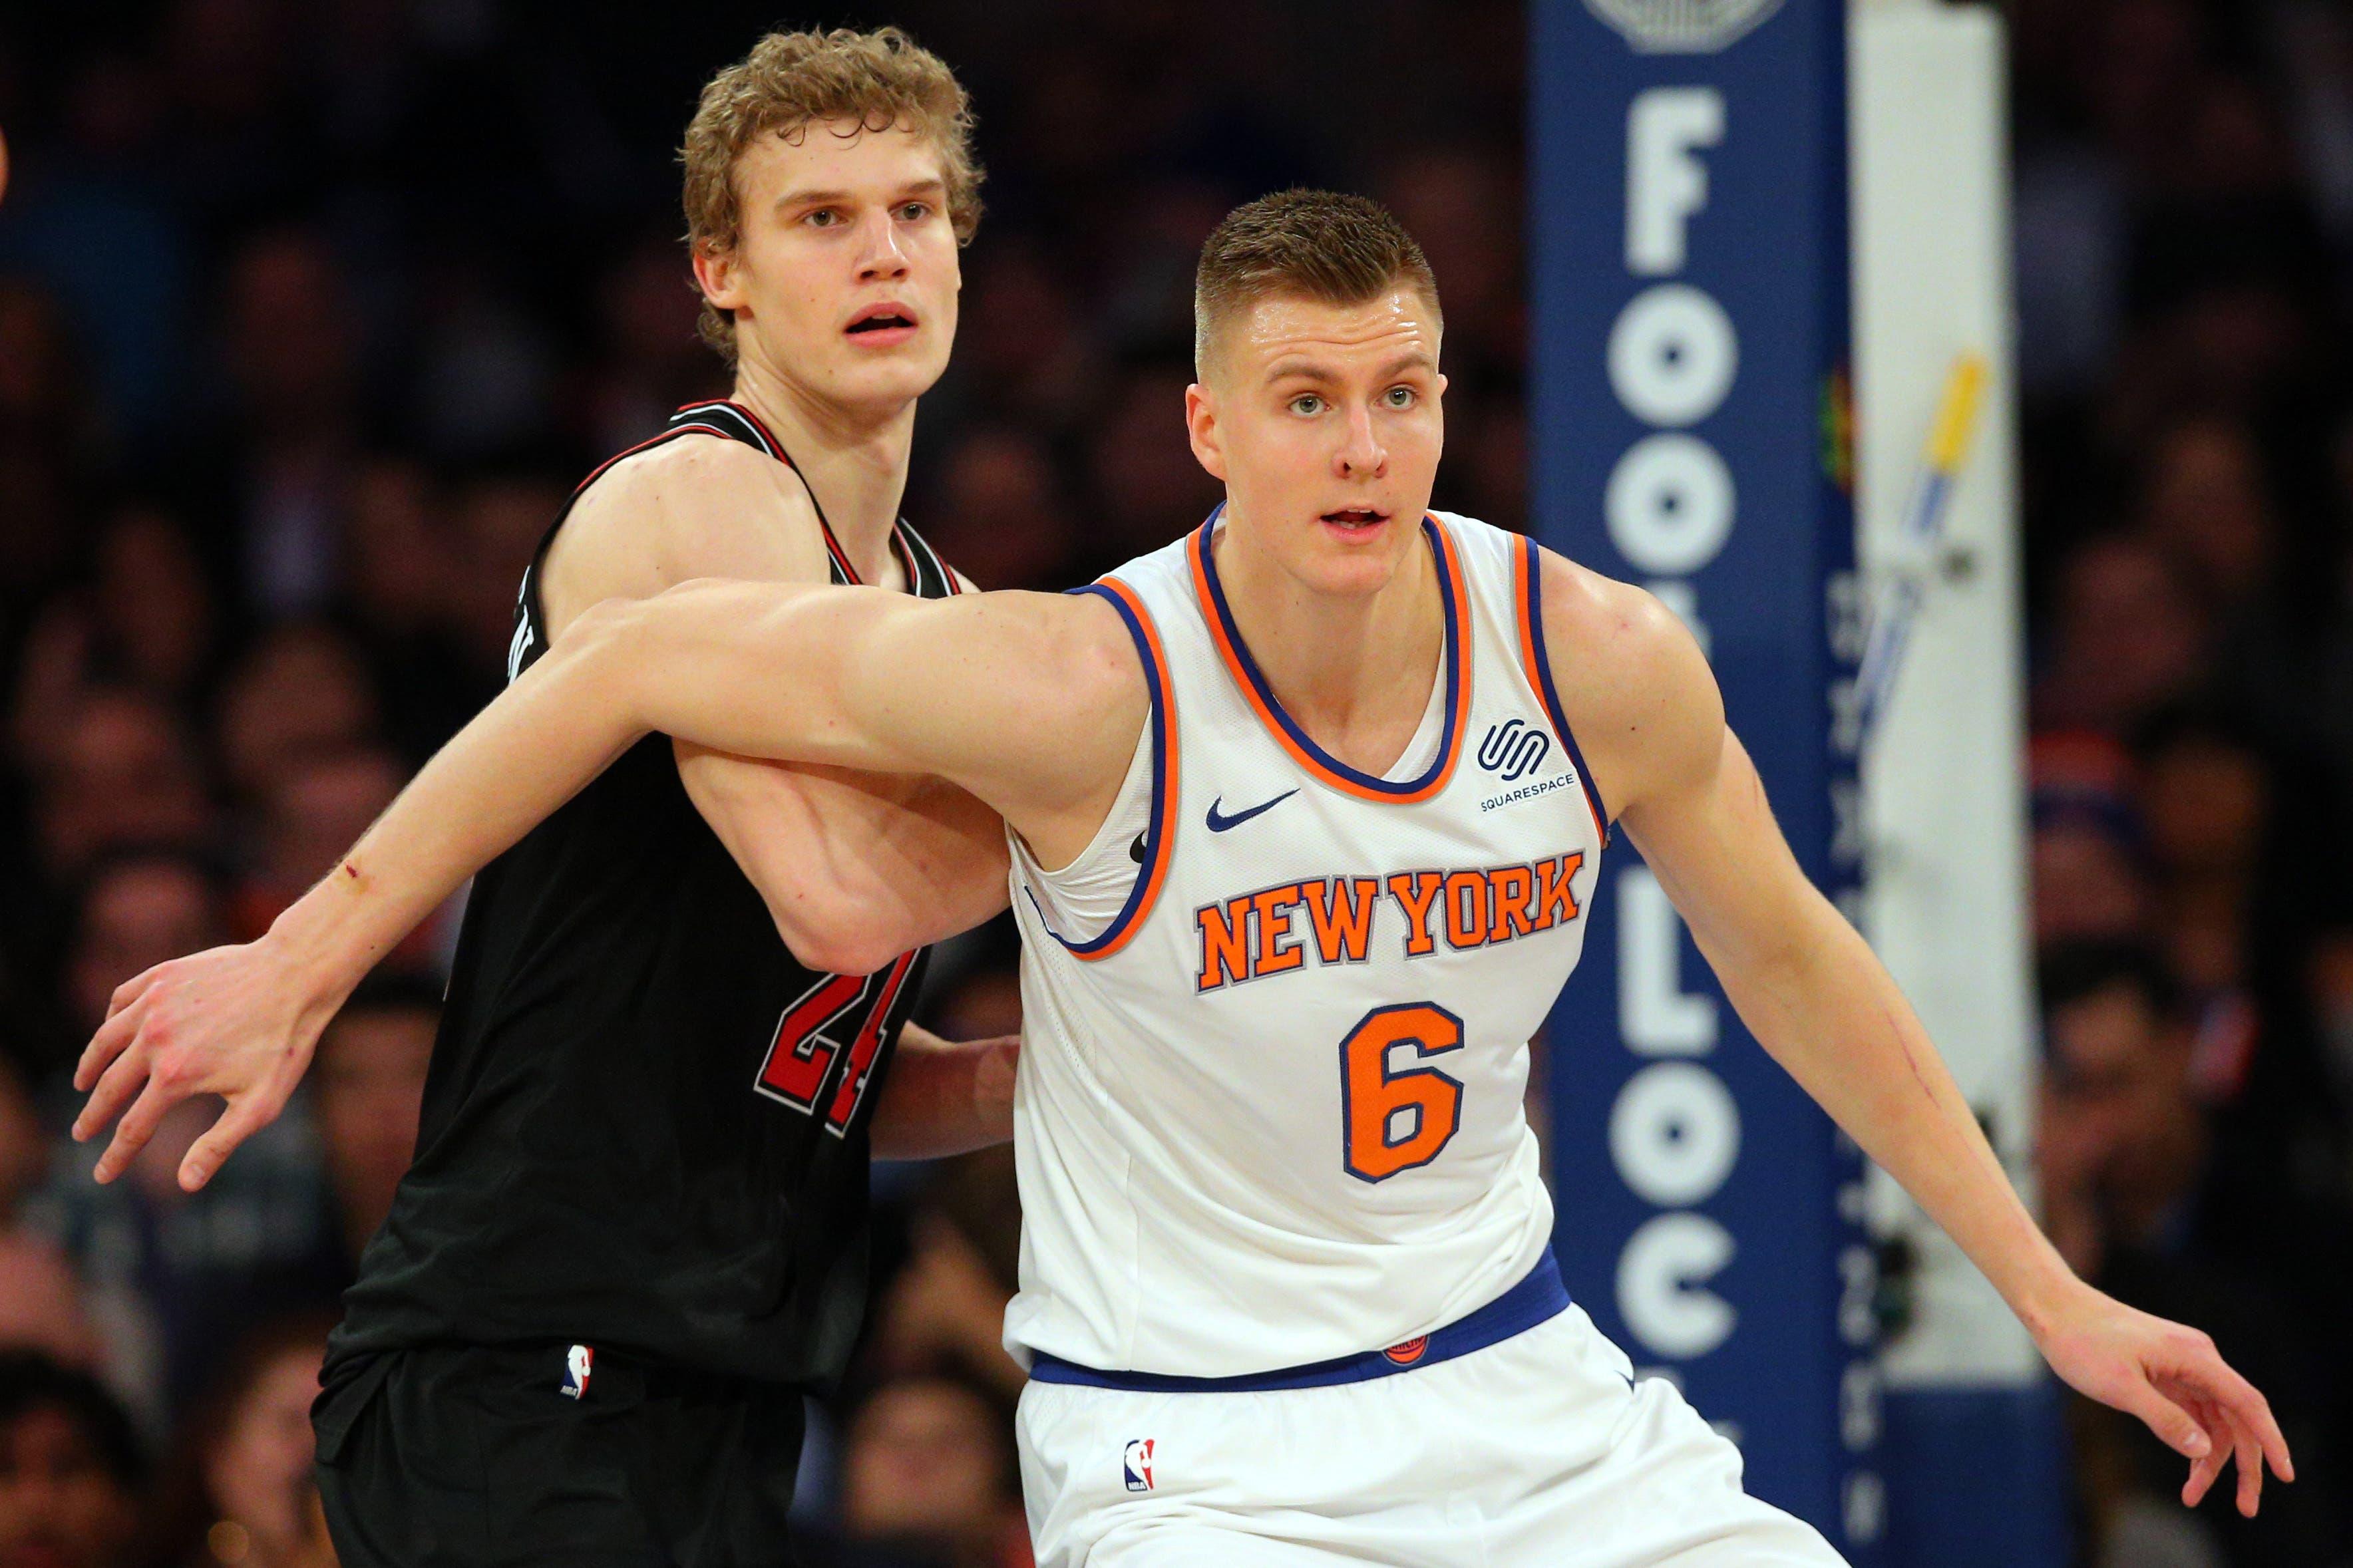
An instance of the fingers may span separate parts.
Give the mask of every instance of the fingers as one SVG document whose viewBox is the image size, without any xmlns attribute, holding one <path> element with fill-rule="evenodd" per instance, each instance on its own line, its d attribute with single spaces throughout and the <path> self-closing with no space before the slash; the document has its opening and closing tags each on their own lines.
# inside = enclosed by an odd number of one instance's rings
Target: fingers
<svg viewBox="0 0 2353 1568">
<path fill-rule="evenodd" d="M 108 1012 L 109 1019 L 143 995 L 164 965 L 157 964 L 148 968 L 116 988 L 111 998 Z"/>
<path fill-rule="evenodd" d="M 142 1092 L 126 1113 L 92 1173 L 100 1184 L 111 1182 L 125 1170 L 149 1141 L 172 1106 L 187 1094 L 185 1089 L 167 1086 L 162 1079 L 150 1077 Z"/>
<path fill-rule="evenodd" d="M 2213 1454 L 2215 1446 L 2194 1417 L 2147 1381 L 2141 1381 L 2124 1390 L 2118 1402 L 2121 1407 L 2143 1421 L 2158 1438 L 2178 1452 L 2194 1460 L 2204 1460 Z"/>
<path fill-rule="evenodd" d="M 96 1135 L 116 1118 L 148 1080 L 152 1050 L 137 1042 L 135 1034 L 98 1079 L 72 1127 L 73 1137 L 83 1142 Z"/>
<path fill-rule="evenodd" d="M 2252 1430 L 2242 1423 L 2232 1422 L 2234 1456 L 2238 1475 L 2237 1505 L 2242 1516 L 2252 1519 L 2257 1515 L 2263 1488 L 2264 1459 L 2260 1443 Z"/>
<path fill-rule="evenodd" d="M 2216 1354 L 2206 1376 L 2217 1400 L 2237 1423 L 2253 1436 L 2271 1468 L 2284 1481 L 2293 1481 L 2295 1476 L 2288 1446 L 2264 1395 Z"/>
<path fill-rule="evenodd" d="M 114 1008 L 91 1038 L 77 1065 L 72 1083 L 77 1091 L 87 1092 L 105 1070 L 135 1039 L 139 1026 L 148 1011 L 143 992 L 133 1003 Z M 85 1139 L 93 1129 L 86 1130 L 81 1124 L 88 1112 L 75 1123 L 75 1137 Z"/>
<path fill-rule="evenodd" d="M 178 1180 L 183 1190 L 191 1194 L 200 1190 L 236 1148 L 275 1117 L 283 1101 L 254 1094 L 232 1100 L 212 1127 L 193 1144 L 179 1168 Z"/>
<path fill-rule="evenodd" d="M 2194 1461 L 2182 1492 L 2182 1501 L 2186 1507 L 2195 1508 L 2201 1502 L 2228 1463 L 2234 1449 L 2228 1441 L 2214 1441 L 2208 1453 Z M 2197 1405 L 2199 1420 L 2211 1439 L 2228 1436 L 2229 1427 L 2215 1413 L 2210 1403 L 2195 1402 Z"/>
</svg>

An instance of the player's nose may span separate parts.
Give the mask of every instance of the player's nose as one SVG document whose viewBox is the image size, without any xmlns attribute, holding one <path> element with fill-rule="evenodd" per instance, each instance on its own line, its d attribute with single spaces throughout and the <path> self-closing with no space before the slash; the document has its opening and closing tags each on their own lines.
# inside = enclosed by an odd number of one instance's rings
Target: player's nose
<svg viewBox="0 0 2353 1568">
<path fill-rule="evenodd" d="M 1349 410 L 1345 441 L 1335 455 L 1335 472 L 1342 478 L 1379 478 L 1385 473 L 1387 461 L 1386 448 L 1380 441 L 1367 408 L 1359 404 Z"/>
<path fill-rule="evenodd" d="M 860 279 L 867 280 L 904 277 L 909 269 L 907 254 L 902 245 L 899 228 L 887 211 L 869 215 L 861 225 L 861 244 L 859 255 Z"/>
</svg>

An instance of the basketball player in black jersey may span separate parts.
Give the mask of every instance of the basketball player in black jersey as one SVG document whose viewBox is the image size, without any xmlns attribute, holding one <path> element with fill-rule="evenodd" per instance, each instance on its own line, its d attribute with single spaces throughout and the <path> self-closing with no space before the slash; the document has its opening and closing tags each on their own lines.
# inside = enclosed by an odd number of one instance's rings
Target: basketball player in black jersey
<svg viewBox="0 0 2353 1568">
<path fill-rule="evenodd" d="M 754 763 L 648 739 L 478 878 L 468 908 L 412 1166 L 347 1298 L 316 1410 L 322 1493 L 345 1568 L 498 1563 L 741 1564 L 782 1562 L 805 1394 L 839 1374 L 863 1314 L 868 1152 L 940 1154 L 1009 1137 L 1013 1041 L 952 1047 L 906 1025 L 929 941 L 986 920 L 1007 897 L 1003 830 L 996 815 L 951 786 Z M 734 396 L 680 410 L 662 433 L 593 473 L 550 531 L 521 587 L 510 677 L 529 667 L 586 606 L 706 576 L 880 584 L 939 598 L 965 585 L 897 516 L 917 400 L 944 369 L 955 325 L 958 247 L 977 216 L 964 95 L 942 62 L 888 31 L 772 36 L 710 84 L 686 141 L 687 206 L 708 336 L 736 365 Z M 244 1083 L 181 1169 L 191 1189 L 285 1102 L 332 1006 L 295 1021 L 269 1064 L 141 1052 L 98 1077 L 76 1134 L 94 1134 L 145 1084 L 98 1170 L 117 1176 L 172 1100 Z M 335 935 L 282 924 L 256 946 L 316 954 Z M 338 954 L 352 984 L 383 954 Z"/>
</svg>

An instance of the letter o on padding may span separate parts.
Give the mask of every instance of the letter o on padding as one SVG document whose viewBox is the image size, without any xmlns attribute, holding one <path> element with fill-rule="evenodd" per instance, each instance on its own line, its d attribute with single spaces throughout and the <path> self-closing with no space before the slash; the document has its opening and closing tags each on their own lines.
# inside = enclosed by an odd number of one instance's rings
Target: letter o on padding
<svg viewBox="0 0 2353 1568">
<path fill-rule="evenodd" d="M 1615 1286 L 1621 1321 L 1651 1353 L 1672 1360 L 1691 1360 L 1717 1348 L 1730 1336 L 1737 1319 L 1733 1306 L 1703 1286 L 1733 1258 L 1734 1240 L 1722 1225 L 1704 1215 L 1683 1212 L 1656 1215 L 1635 1232 L 1620 1257 Z"/>
<path fill-rule="evenodd" d="M 1660 1207 L 1687 1207 L 1704 1201 L 1720 1188 L 1737 1159 L 1740 1139 L 1738 1107 L 1715 1073 L 1692 1062 L 1653 1063 L 1627 1080 L 1611 1109 L 1608 1136 L 1614 1164 L 1630 1189 L 1645 1201 Z"/>
<path fill-rule="evenodd" d="M 1735 326 L 1720 304 L 1702 290 L 1684 284 L 1659 284 L 1636 296 L 1620 313 L 1608 342 L 1608 369 L 1613 389 L 1627 410 L 1651 426 L 1684 427 L 1705 418 L 1720 408 L 1735 380 L 1738 355 Z"/>
<path fill-rule="evenodd" d="M 1685 575 L 1714 561 L 1730 536 L 1736 510 L 1733 478 L 1722 458 L 1706 442 L 1689 435 L 1662 431 L 1639 441 L 1623 454 L 1609 476 L 1604 496 L 1605 519 L 1613 544 L 1638 570 L 1665 575 Z"/>
</svg>

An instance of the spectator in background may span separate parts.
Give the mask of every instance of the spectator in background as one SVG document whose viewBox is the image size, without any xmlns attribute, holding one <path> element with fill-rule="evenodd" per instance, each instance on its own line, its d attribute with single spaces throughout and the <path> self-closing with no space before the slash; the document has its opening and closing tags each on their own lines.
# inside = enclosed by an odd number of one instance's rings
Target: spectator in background
<svg viewBox="0 0 2353 1568">
<path fill-rule="evenodd" d="M 139 1527 L 140 1490 L 145 1470 L 136 1434 L 124 1412 L 94 1379 L 31 1351 L 0 1351 L 0 1568 L 131 1568 L 130 1553 Z"/>
<path fill-rule="evenodd" d="M 723 366 L 699 342 L 696 328 L 702 301 L 679 246 L 668 234 L 644 236 L 631 245 L 601 280 L 596 302 L 606 357 L 579 390 L 579 445 L 594 452 L 622 452 L 659 430 L 673 410 L 691 403 L 725 395 L 729 388 Z"/>
<path fill-rule="evenodd" d="M 2149 880 L 2144 831 L 2132 803 L 2132 762 L 2121 743 L 2093 731 L 2055 731 L 2035 737 L 2031 752 L 2033 933 L 2038 949 L 2057 942 L 2090 939 L 2133 940 L 2149 930 L 2154 892 Z"/>
<path fill-rule="evenodd" d="M 336 579 L 350 472 L 359 445 L 357 337 L 354 306 L 341 268 L 322 233 L 290 226 L 257 233 L 242 244 L 229 265 L 223 314 L 224 351 L 234 395 L 223 454 L 235 458 L 235 470 L 220 476 L 221 504 L 234 517 L 244 575 L 259 608 L 273 616 L 311 615 L 326 607 Z"/>
<path fill-rule="evenodd" d="M 328 1218 L 331 1210 L 304 1101 L 259 1134 L 243 1153 L 251 1155 L 195 1194 L 184 1194 L 176 1181 L 177 1162 L 216 1115 L 216 1103 L 197 1099 L 173 1109 L 140 1161 L 118 1183 L 101 1187 L 90 1177 L 100 1146 L 67 1144 L 26 1211 L 27 1225 L 61 1249 L 83 1279 L 104 1341 L 104 1359 L 142 1411 L 168 1411 L 205 1377 L 219 1349 L 257 1310 L 331 1300 L 344 1273 Z M 225 920 L 216 882 L 188 858 L 149 852 L 110 863 L 87 886 L 66 971 L 70 979 L 69 1014 L 83 1039 L 97 1026 L 116 986 L 168 954 L 201 949 L 223 939 Z"/>
<path fill-rule="evenodd" d="M 1126 370 L 1088 426 L 1085 437 L 1092 496 L 1083 528 L 1082 577 L 1088 580 L 1128 559 L 1153 551 L 1200 526 L 1222 498 L 1222 489 L 1193 457 L 1183 416 L 1186 391 L 1193 380 L 1189 363 L 1171 359 L 1140 363 Z"/>
<path fill-rule="evenodd" d="M 145 846 L 200 847 L 212 828 L 211 804 L 188 736 L 176 713 L 153 699 L 118 687 L 90 690 L 75 706 L 59 731 L 33 758 L 37 849 L 40 867 L 55 886 L 64 887 L 87 873 L 109 851 Z"/>
<path fill-rule="evenodd" d="M 2173 563 L 2158 548 L 2136 535 L 2113 534 L 2087 542 L 2064 564 L 2054 611 L 2047 665 L 2033 695 L 2038 721 L 2044 726 L 2076 726 L 2119 737 L 2168 704 L 2195 691 L 2211 647 L 2207 620 L 2186 590 Z"/>
<path fill-rule="evenodd" d="M 212 672 L 217 626 L 209 587 L 193 545 L 174 521 L 152 508 L 132 504 L 114 512 L 99 531 L 85 587 L 55 597 L 31 626 L 20 657 L 10 732 L 20 755 L 37 759 L 51 750 L 68 730 L 77 706 L 96 688 L 118 686 L 180 708 L 193 701 Z"/>
<path fill-rule="evenodd" d="M 380 726 L 378 700 L 359 656 L 347 638 L 322 622 L 290 622 L 267 632 L 234 666 L 221 691 L 216 734 L 222 773 L 236 802 L 251 808 L 267 801 L 275 782 L 305 763 L 343 753 L 375 740 Z"/>
<path fill-rule="evenodd" d="M 242 1336 L 181 1429 L 164 1469 L 143 1559 L 150 1568 L 300 1568 L 314 1560 L 322 1533 L 315 1523 L 314 1440 L 310 1415 L 332 1314 L 303 1313 L 263 1323 Z"/>
<path fill-rule="evenodd" d="M 494 687 L 506 679 L 518 588 L 541 543 L 569 499 L 571 484 L 533 468 L 509 464 L 487 468 L 460 484 L 455 502 L 459 559 L 453 596 L 461 644 L 473 668 Z"/>
<path fill-rule="evenodd" d="M 422 763 L 497 689 L 497 684 L 467 658 L 459 626 L 468 602 L 461 587 L 458 542 L 444 512 L 442 489 L 419 463 L 399 456 L 379 455 L 364 460 L 354 477 L 339 618 L 360 651 L 373 685 L 383 698 L 385 739 L 413 765 Z"/>
<path fill-rule="evenodd" d="M 344 1254 L 354 1264 L 390 1211 L 395 1189 L 413 1159 L 427 1072 L 441 1014 L 439 988 L 421 981 L 382 973 L 364 983 L 322 1035 L 309 1079 Z"/>
<path fill-rule="evenodd" d="M 2173 1455 L 2101 1410 L 2078 1409 L 2076 1424 L 2097 1528 L 2137 1541 L 2143 1531 L 2169 1532 L 2234 1568 L 2331 1568 L 2348 1543 L 2339 1509 L 2347 1433 L 2336 1427 L 2319 1347 L 2342 1328 L 2336 1304 L 2353 1285 L 2353 1234 L 2342 1215 L 2313 1211 L 2216 1162 L 2213 1132 L 2193 1090 L 2191 1038 L 2171 976 L 2147 948 L 2079 943 L 2052 950 L 2041 968 L 2048 1065 L 2039 1150 L 2047 1225 L 2055 1244 L 2080 1275 L 2130 1305 L 2203 1329 L 2249 1377 L 2278 1391 L 2274 1408 L 2297 1453 L 2301 1480 L 2251 1521 L 2213 1505 L 2192 1516 L 2177 1506 Z M 2302 1267 L 2294 1260 L 2299 1246 L 2323 1254 Z"/>
<path fill-rule="evenodd" d="M 831 1560 L 836 1568 L 1028 1568 L 1030 1560 L 1007 1406 L 972 1383 L 937 1374 L 885 1383 L 867 1396 L 850 1419 L 842 1453 L 840 1550 Z"/>
<path fill-rule="evenodd" d="M 1048 446 L 1035 435 L 1016 426 L 980 426 L 966 432 L 952 448 L 924 514 L 938 521 L 925 535 L 949 564 L 987 590 L 1023 588 L 1054 590 L 1069 585 L 1079 537 Z"/>
<path fill-rule="evenodd" d="M 96 446 L 90 400 L 83 395 L 80 356 L 52 295 L 28 279 L 0 274 L 0 605 L 21 614 L 66 559 L 69 546 L 69 510 Z"/>
</svg>

